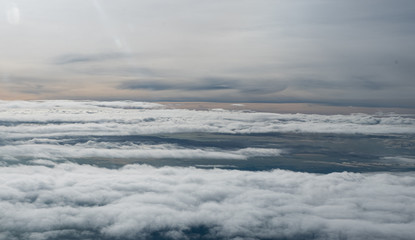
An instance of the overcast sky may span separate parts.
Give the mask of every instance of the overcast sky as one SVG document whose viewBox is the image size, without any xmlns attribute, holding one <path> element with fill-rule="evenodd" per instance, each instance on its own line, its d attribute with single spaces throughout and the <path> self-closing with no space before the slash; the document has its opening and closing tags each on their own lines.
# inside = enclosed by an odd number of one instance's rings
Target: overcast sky
<svg viewBox="0 0 415 240">
<path fill-rule="evenodd" d="M 30 0 L 0 1 L 0 99 L 92 99 L 103 100 L 126 99 L 151 101 L 292 102 L 321 103 L 339 105 L 399 107 L 415 107 L 415 0 L 368 0 L 350 1 L 298 0 L 291 1 L 263 0 L 221 0 L 201 1 L 179 0 L 174 1 L 148 0 L 50 0 L 34 1 Z"/>
</svg>

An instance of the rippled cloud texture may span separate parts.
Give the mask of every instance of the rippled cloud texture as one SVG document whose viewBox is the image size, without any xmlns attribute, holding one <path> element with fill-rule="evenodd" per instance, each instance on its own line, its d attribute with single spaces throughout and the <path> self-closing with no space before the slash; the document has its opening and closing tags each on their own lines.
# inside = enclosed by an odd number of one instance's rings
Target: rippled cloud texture
<svg viewBox="0 0 415 240">
<path fill-rule="evenodd" d="M 127 165 L 114 169 L 74 163 L 71 159 L 109 159 L 113 161 L 127 159 L 218 159 L 244 161 L 253 157 L 272 157 L 289 154 L 289 150 L 278 148 L 274 145 L 234 147 L 187 144 L 183 141 L 165 142 L 156 139 L 162 134 L 179 133 L 212 133 L 230 135 L 268 134 L 290 132 L 299 133 L 321 133 L 366 135 L 377 134 L 413 134 L 415 122 L 413 116 L 390 114 L 319 115 L 262 113 L 245 111 L 169 109 L 159 104 L 134 102 L 52 101 L 3 101 L 0 105 L 0 239 L 374 239 L 411 239 L 415 232 L 415 172 L 379 173 L 347 173 L 314 174 L 281 170 L 259 171 L 248 171 L 217 169 L 200 169 L 192 167 L 153 167 L 146 165 Z M 413 157 L 403 156 L 398 159 L 411 162 Z M 386 157 L 381 161 L 388 161 L 399 157 Z"/>
</svg>

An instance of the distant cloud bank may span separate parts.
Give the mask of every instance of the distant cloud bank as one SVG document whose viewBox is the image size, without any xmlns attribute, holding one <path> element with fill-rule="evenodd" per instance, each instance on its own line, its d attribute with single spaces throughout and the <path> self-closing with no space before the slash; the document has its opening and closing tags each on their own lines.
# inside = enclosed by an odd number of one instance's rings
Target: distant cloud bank
<svg viewBox="0 0 415 240">
<path fill-rule="evenodd" d="M 0 135 L 4 138 L 13 138 L 63 136 L 72 136 L 89 135 L 87 136 L 149 134 L 191 132 L 205 132 L 235 134 L 290 132 L 361 134 L 411 133 L 415 133 L 415 119 L 411 116 L 392 114 L 380 114 L 374 115 L 362 114 L 340 115 L 294 114 L 285 114 L 233 111 L 215 109 L 202 111 L 182 109 L 168 109 L 159 104 L 127 101 L 111 102 L 73 101 L 0 101 L 1 112 L 0 119 Z"/>
</svg>

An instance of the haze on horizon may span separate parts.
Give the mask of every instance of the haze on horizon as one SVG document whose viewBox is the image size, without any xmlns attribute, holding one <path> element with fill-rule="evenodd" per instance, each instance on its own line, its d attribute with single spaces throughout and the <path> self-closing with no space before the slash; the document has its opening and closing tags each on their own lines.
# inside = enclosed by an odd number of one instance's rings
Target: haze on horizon
<svg viewBox="0 0 415 240">
<path fill-rule="evenodd" d="M 408 0 L 323 1 L 319 0 L 305 1 L 195 1 L 179 0 L 174 2 L 155 0 L 136 1 L 74 0 L 48 0 L 42 1 L 2 0 L 0 4 L 0 100 L 31 99 L 73 99 L 161 101 L 316 103 L 334 105 L 414 108 L 415 72 L 415 2 Z"/>
</svg>

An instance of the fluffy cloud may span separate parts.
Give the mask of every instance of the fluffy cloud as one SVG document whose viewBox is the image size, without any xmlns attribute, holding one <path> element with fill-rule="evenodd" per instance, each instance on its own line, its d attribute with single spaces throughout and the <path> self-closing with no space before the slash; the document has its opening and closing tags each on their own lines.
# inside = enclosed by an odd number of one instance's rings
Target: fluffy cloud
<svg viewBox="0 0 415 240">
<path fill-rule="evenodd" d="M 411 239 L 415 233 L 413 226 L 415 215 L 415 173 L 395 174 L 390 173 L 364 174 L 343 172 L 322 175 L 276 170 L 268 172 L 251 172 L 231 170 L 183 168 L 168 167 L 158 168 L 142 165 L 129 165 L 117 170 L 72 164 L 57 164 L 52 167 L 36 166 L 0 167 L 0 239 L 158 239 L 363 239 Z"/>
<path fill-rule="evenodd" d="M 365 114 L 336 115 L 296 114 L 283 114 L 219 110 L 210 110 L 202 111 L 182 109 L 166 109 L 159 104 L 124 101 L 116 102 L 60 101 L 28 101 L 8 102 L 2 101 L 0 105 L 0 134 L 4 139 L 13 138 L 74 136 L 133 135 L 186 132 L 207 132 L 237 134 L 280 132 L 304 132 L 327 133 L 366 134 L 415 133 L 415 119 L 411 116 L 388 114 L 369 115 Z"/>
</svg>

